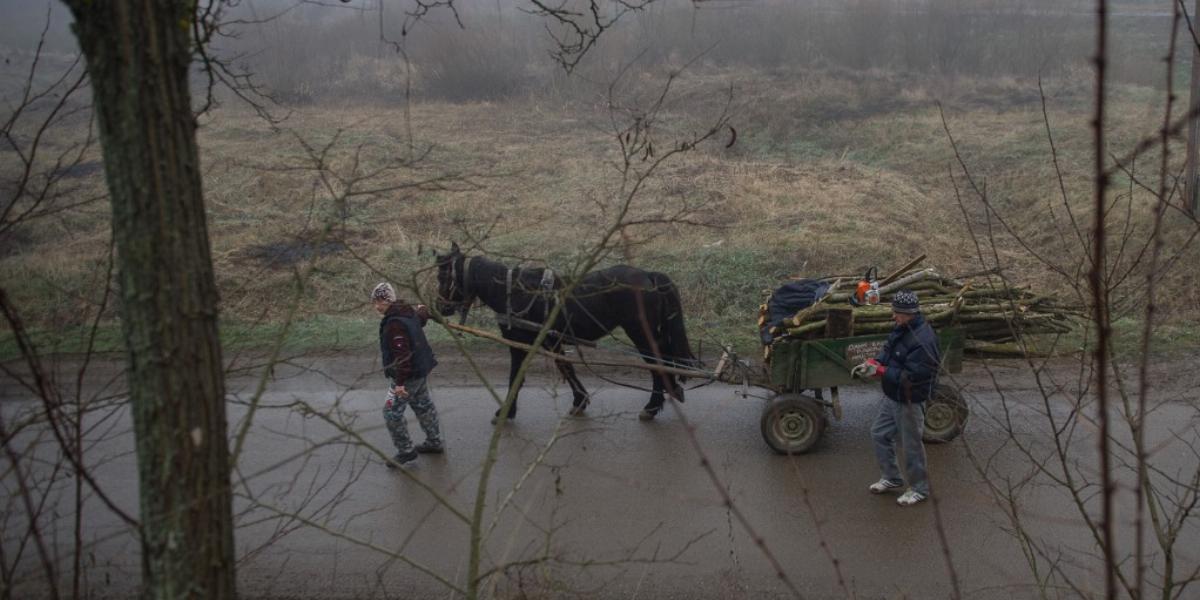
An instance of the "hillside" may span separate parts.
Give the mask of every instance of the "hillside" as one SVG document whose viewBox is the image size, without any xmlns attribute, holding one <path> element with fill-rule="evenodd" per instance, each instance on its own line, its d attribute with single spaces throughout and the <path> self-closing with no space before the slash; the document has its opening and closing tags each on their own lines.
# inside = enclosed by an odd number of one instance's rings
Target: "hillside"
<svg viewBox="0 0 1200 600">
<path fill-rule="evenodd" d="M 1064 205 L 1053 164 L 1036 80 L 951 78 L 915 84 L 895 74 L 813 70 L 769 72 L 708 66 L 690 69 L 675 82 L 650 134 L 661 152 L 714 121 L 732 90 L 728 121 L 738 135 L 724 128 L 713 140 L 666 160 L 634 195 L 629 219 L 649 222 L 626 228 L 606 262 L 630 262 L 667 272 L 679 283 L 692 326 L 722 339 L 746 337 L 764 292 L 789 275 L 855 274 L 872 264 L 885 270 L 921 253 L 944 273 L 968 273 L 1000 261 L 1014 281 L 1072 297 L 1077 281 L 1065 281 L 1035 258 L 1049 259 L 1068 268 L 1085 257 L 1069 221 L 1089 222 L 1090 95 L 1086 78 L 1045 81 L 1046 104 L 1068 199 Z M 365 292 L 380 278 L 428 284 L 432 250 L 474 240 L 503 261 L 545 262 L 563 271 L 614 222 L 613 211 L 632 183 L 622 178 L 614 123 L 622 127 L 659 92 L 667 76 L 652 70 L 629 75 L 616 96 L 623 110 L 609 110 L 602 85 L 592 94 L 535 92 L 498 102 L 394 102 L 335 102 L 289 107 L 288 118 L 275 128 L 236 104 L 202 116 L 200 137 L 213 253 L 218 270 L 226 335 L 254 346 L 299 297 L 297 345 L 356 344 L 371 318 Z M 78 335 L 102 289 L 108 245 L 107 205 L 101 201 L 19 228 L 0 269 L 27 321 L 60 339 Z M 1114 90 L 1110 149 L 1118 156 L 1161 122 L 1162 93 L 1127 84 Z M 1149 224 L 1146 193 L 1125 173 L 1113 190 L 1115 231 L 1129 230 L 1123 261 L 1131 265 Z M 1166 316 L 1170 322 L 1192 323 L 1200 312 L 1185 270 L 1177 268 L 1164 276 Z M 104 194 L 97 148 L 70 178 L 79 197 Z M 1188 237 L 1195 228 L 1174 214 L 1168 220 L 1168 248 L 1184 265 L 1198 256 Z M 994 208 L 991 218 L 963 173 L 943 127 L 938 102 L 972 177 Z M 1135 178 L 1153 180 L 1156 158 L 1138 159 Z"/>
</svg>

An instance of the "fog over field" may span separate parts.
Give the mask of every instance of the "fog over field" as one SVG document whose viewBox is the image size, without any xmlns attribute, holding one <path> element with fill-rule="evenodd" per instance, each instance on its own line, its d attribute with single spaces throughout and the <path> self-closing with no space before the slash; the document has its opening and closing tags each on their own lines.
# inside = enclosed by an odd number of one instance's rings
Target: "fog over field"
<svg viewBox="0 0 1200 600">
<path fill-rule="evenodd" d="M 640 65 L 681 64 L 698 58 L 704 64 L 760 69 L 843 68 L 856 71 L 885 70 L 920 79 L 941 76 L 996 77 L 1054 76 L 1085 68 L 1092 49 L 1092 7 L 1078 0 L 898 0 L 715 2 L 665 0 L 620 17 L 579 66 L 594 76 L 608 73 L 637 57 Z M 392 42 L 402 42 L 415 70 L 413 85 L 420 96 L 452 100 L 496 99 L 528 93 L 562 78 L 550 59 L 556 48 L 552 35 L 568 41 L 567 31 L 538 15 L 534 6 L 515 0 L 455 2 L 455 12 L 432 10 L 417 20 L 404 4 L 371 0 L 299 2 L 292 0 L 256 0 L 235 3 L 223 10 L 232 37 L 215 40 L 216 51 L 246 66 L 285 100 L 309 101 L 325 97 L 390 97 L 402 89 L 403 69 Z M 1161 64 L 1171 12 L 1160 1 L 1118 3 L 1113 9 L 1112 76 L 1118 81 L 1158 86 L 1163 82 L 1155 67 Z M 47 48 L 58 53 L 74 50 L 66 8 L 48 0 L 6 0 L 0 5 L 6 18 L 0 26 L 0 45 L 10 54 L 33 49 L 51 7 Z M 618 15 L 615 3 L 601 21 Z"/>
</svg>

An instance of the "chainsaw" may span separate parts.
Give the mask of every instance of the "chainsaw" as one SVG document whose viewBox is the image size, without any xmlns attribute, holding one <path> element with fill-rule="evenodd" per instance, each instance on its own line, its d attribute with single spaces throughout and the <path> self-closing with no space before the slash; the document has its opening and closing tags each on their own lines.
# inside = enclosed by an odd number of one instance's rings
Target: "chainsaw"
<svg viewBox="0 0 1200 600">
<path fill-rule="evenodd" d="M 880 298 L 877 267 L 871 266 L 864 274 L 858 283 L 854 293 L 850 299 L 851 304 L 855 306 L 872 305 L 878 305 Z"/>
</svg>

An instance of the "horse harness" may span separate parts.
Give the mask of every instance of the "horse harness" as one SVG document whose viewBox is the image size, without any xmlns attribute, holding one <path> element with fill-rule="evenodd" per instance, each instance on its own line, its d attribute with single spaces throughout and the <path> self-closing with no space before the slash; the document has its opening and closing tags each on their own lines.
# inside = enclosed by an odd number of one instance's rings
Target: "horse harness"
<svg viewBox="0 0 1200 600">
<path fill-rule="evenodd" d="M 524 308 L 518 311 L 513 310 L 512 300 L 513 276 L 515 270 L 519 274 L 520 269 L 515 267 L 507 267 L 505 279 L 505 315 L 497 314 L 497 322 L 505 327 L 537 332 L 543 324 L 526 318 L 540 295 L 546 297 L 548 304 L 546 312 L 547 319 L 557 299 L 554 290 L 556 273 L 549 267 L 544 268 L 539 285 L 539 293 L 532 296 Z M 470 273 L 471 261 L 476 257 L 465 257 L 463 262 L 462 293 L 464 304 L 473 302 L 470 289 Z M 597 347 L 596 342 L 577 338 L 568 333 L 551 330 L 551 334 L 564 342 L 578 346 Z M 596 323 L 602 326 L 602 322 L 583 306 L 578 306 L 582 313 Z M 627 350 L 622 352 L 644 359 L 651 358 L 640 352 Z M 456 264 L 451 261 L 451 282 L 457 282 Z M 624 345 L 633 346 L 625 342 L 620 342 Z"/>
<path fill-rule="evenodd" d="M 543 271 L 539 286 L 539 293 L 534 295 L 526 306 L 518 311 L 514 311 L 512 303 L 514 271 L 520 272 L 518 268 L 508 267 L 505 278 L 505 315 L 497 315 L 499 321 L 507 327 L 536 330 L 540 328 L 539 324 L 525 318 L 540 296 L 546 297 L 548 303 L 546 316 L 552 311 L 556 302 L 556 297 L 554 293 L 556 277 L 554 271 L 547 267 Z M 465 257 L 463 263 L 462 283 L 461 287 L 462 303 L 468 305 L 474 302 L 470 288 L 470 274 L 471 262 L 476 257 Z M 459 280 L 456 263 L 451 260 L 451 282 L 456 285 Z M 558 336 L 572 343 L 581 342 L 588 343 L 582 340 L 576 340 L 565 334 L 556 332 Z"/>
<path fill-rule="evenodd" d="M 511 327 L 518 321 L 525 321 L 528 314 L 540 296 L 547 297 L 546 317 L 548 318 L 554 307 L 557 298 L 554 293 L 555 275 L 554 271 L 548 267 L 543 269 L 542 277 L 539 286 L 540 293 L 533 295 L 526 306 L 514 314 L 512 303 L 513 271 L 518 269 L 509 266 L 506 273 L 505 281 L 506 311 L 504 317 L 505 325 Z"/>
<path fill-rule="evenodd" d="M 523 329 L 527 331 L 538 332 L 544 324 L 526 318 L 540 295 L 548 298 L 545 316 L 548 318 L 554 307 L 557 297 L 554 293 L 555 273 L 550 267 L 544 268 L 540 284 L 540 293 L 533 296 L 522 310 L 514 313 L 512 303 L 513 272 L 521 269 L 508 266 L 505 279 L 506 310 L 504 315 L 497 314 L 497 323 L 512 329 Z M 569 344 L 597 348 L 596 342 L 577 338 L 569 333 L 550 329 L 551 335 Z M 609 329 L 605 324 L 580 303 L 574 307 L 602 329 Z M 621 352 L 644 359 L 651 358 L 640 352 L 631 344 L 618 339 L 609 331 L 609 336 L 620 344 L 635 349 Z M 467 266 L 464 262 L 464 279 L 466 274 Z M 464 295 L 466 287 L 466 279 L 464 280 Z"/>
<path fill-rule="evenodd" d="M 523 309 L 514 313 L 512 303 L 513 272 L 519 268 L 507 267 L 505 282 L 506 307 L 504 316 L 497 315 L 497 320 L 506 327 L 538 331 L 542 325 L 524 318 L 532 308 L 539 295 L 548 296 L 547 318 L 553 309 L 556 298 L 554 294 L 555 272 L 547 266 L 543 271 L 539 286 L 540 294 L 534 295 Z M 473 302 L 470 292 L 470 265 L 474 257 L 466 257 L 463 263 L 462 294 L 464 303 Z M 580 346 L 597 347 L 595 342 L 576 338 L 566 333 L 551 330 L 553 334 L 565 342 Z M 601 375 L 600 378 L 620 386 L 647 391 L 641 387 L 611 380 Z M 712 377 L 687 389 L 693 389 L 705 386 L 717 380 Z M 451 282 L 457 281 L 456 265 L 451 261 Z M 584 308 L 584 313 L 593 320 L 600 323 L 597 318 Z M 650 358 L 638 352 L 627 352 L 640 358 Z"/>
</svg>

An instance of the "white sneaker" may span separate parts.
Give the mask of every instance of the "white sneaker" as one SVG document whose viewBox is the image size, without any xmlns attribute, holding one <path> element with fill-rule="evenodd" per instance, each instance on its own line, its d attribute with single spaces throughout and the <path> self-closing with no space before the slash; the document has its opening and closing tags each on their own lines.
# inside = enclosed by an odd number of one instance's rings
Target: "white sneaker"
<svg viewBox="0 0 1200 600">
<path fill-rule="evenodd" d="M 914 505 L 927 499 L 927 496 L 912 489 L 909 489 L 901 495 L 896 501 L 898 505 L 903 507 Z"/>
<path fill-rule="evenodd" d="M 870 485 L 868 489 L 872 494 L 882 494 L 894 489 L 901 487 L 903 484 L 882 477 L 880 480 Z"/>
</svg>

